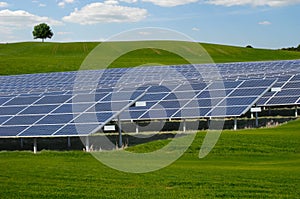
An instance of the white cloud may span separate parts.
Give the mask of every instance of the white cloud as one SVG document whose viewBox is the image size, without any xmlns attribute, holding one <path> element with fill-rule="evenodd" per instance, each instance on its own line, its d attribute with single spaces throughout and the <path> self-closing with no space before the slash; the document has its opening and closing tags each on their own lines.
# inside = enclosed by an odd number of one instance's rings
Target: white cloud
<svg viewBox="0 0 300 199">
<path fill-rule="evenodd" d="M 103 2 L 106 4 L 112 5 L 116 5 L 120 3 L 116 0 L 107 0 Z"/>
<path fill-rule="evenodd" d="M 210 4 L 217 5 L 228 6 L 226 7 L 235 6 L 242 6 L 246 5 L 255 6 L 267 6 L 274 7 L 285 6 L 289 5 L 296 4 L 300 3 L 300 0 L 206 0 L 205 2 Z"/>
<path fill-rule="evenodd" d="M 71 32 L 58 32 L 55 34 L 60 35 L 68 35 L 73 33 Z"/>
<path fill-rule="evenodd" d="M 1 10 L 0 13 L 0 27 L 22 28 L 25 27 L 31 27 L 39 23 L 47 23 L 50 25 L 56 26 L 57 25 L 63 25 L 63 23 L 59 21 L 46 17 L 44 17 L 38 16 L 22 10 L 12 11 L 7 9 L 5 10 Z"/>
<path fill-rule="evenodd" d="M 194 31 L 200 31 L 200 29 L 195 27 L 191 29 Z"/>
<path fill-rule="evenodd" d="M 6 2 L 0 2 L 0 8 L 7 7 L 10 5 Z"/>
<path fill-rule="evenodd" d="M 164 7 L 174 7 L 176 6 L 188 4 L 198 2 L 198 0 L 141 0 L 144 2 L 150 2 L 156 5 Z"/>
<path fill-rule="evenodd" d="M 135 3 L 139 1 L 137 0 L 119 0 L 122 2 L 131 3 Z"/>
<path fill-rule="evenodd" d="M 62 0 L 64 1 L 60 1 L 58 4 L 58 6 L 64 8 L 66 4 L 71 4 L 75 2 L 75 0 Z"/>
<path fill-rule="evenodd" d="M 87 25 L 102 23 L 107 23 L 118 22 L 116 23 L 125 22 L 137 22 L 143 20 L 148 14 L 147 10 L 138 8 L 121 6 L 117 4 L 101 3 L 92 3 L 85 6 L 81 9 L 80 10 L 76 9 L 68 16 L 63 17 L 63 21 L 67 22 L 76 23 L 83 25 Z"/>
<path fill-rule="evenodd" d="M 272 23 L 268 21 L 262 21 L 257 24 L 261 25 L 271 25 Z"/>
<path fill-rule="evenodd" d="M 40 3 L 39 6 L 40 7 L 46 7 L 46 4 L 44 4 Z"/>
</svg>

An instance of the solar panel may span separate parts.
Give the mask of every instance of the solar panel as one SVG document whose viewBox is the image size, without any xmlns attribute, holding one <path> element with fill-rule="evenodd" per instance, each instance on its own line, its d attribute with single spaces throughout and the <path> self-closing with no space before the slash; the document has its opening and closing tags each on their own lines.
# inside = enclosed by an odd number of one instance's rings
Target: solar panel
<svg viewBox="0 0 300 199">
<path fill-rule="evenodd" d="M 48 115 L 44 117 L 44 118 L 37 122 L 37 124 L 64 124 L 68 123 L 72 120 L 74 119 L 74 115 L 76 118 L 76 115 L 70 114 L 62 114 L 58 115 Z"/>
<path fill-rule="evenodd" d="M 14 137 L 18 135 L 18 134 L 27 128 L 27 126 L 0 126 L 1 137 Z"/>
<path fill-rule="evenodd" d="M 14 98 L 5 104 L 6 105 L 28 105 L 32 104 L 40 98 L 41 97 L 18 97 Z"/>
<path fill-rule="evenodd" d="M 21 115 L 26 114 L 47 114 L 51 112 L 56 108 L 57 108 L 57 105 L 43 105 L 41 106 L 30 106 L 24 110 L 20 113 Z"/>
<path fill-rule="evenodd" d="M 274 105 L 279 106 L 283 104 L 297 104 L 297 102 L 300 97 L 298 96 L 296 97 L 275 97 L 271 98 L 268 102 L 268 105 Z"/>
<path fill-rule="evenodd" d="M 263 94 L 267 92 L 276 81 L 277 80 L 258 80 L 249 80 L 247 81 L 242 81 L 238 84 L 234 84 L 238 87 L 228 90 L 224 91 L 220 90 L 207 90 L 212 83 L 207 86 L 204 90 L 200 91 L 199 95 L 194 94 L 189 100 L 181 99 L 180 98 L 173 101 L 163 97 L 163 94 L 157 99 L 157 103 L 148 109 L 145 109 L 144 112 L 137 112 L 129 111 L 122 119 L 132 120 L 155 119 L 169 119 L 178 118 L 179 114 L 184 118 L 217 117 L 234 117 L 239 116 L 246 113 L 259 99 Z M 139 100 L 144 100 L 149 98 L 153 95 L 157 95 L 157 93 L 147 93 Z M 240 85 L 247 85 L 247 89 L 240 89 Z M 191 107 L 196 110 L 186 113 L 185 112 L 186 110 L 190 110 Z M 256 88 L 257 84 L 259 84 L 261 88 Z M 179 113 L 180 110 L 183 110 L 183 112 Z M 219 112 L 223 109 L 223 113 Z M 227 104 L 227 99 L 230 104 Z"/>
<path fill-rule="evenodd" d="M 81 113 L 83 112 L 90 107 L 93 106 L 93 103 L 82 103 L 78 104 L 64 104 L 60 106 L 51 113 L 55 113 L 53 114 L 57 113 Z"/>
<path fill-rule="evenodd" d="M 9 107 L 2 106 L 4 107 L 0 107 L 0 115 L 15 115 L 27 107 L 24 106 L 13 106 L 11 107 L 7 106 Z"/>
<path fill-rule="evenodd" d="M 298 105 L 300 100 L 300 60 L 292 60 L 291 61 L 259 62 L 219 64 L 213 69 L 210 64 L 200 65 L 184 65 L 145 67 L 71 72 L 39 74 L 8 76 L 0 76 L 0 137 L 19 136 L 59 136 L 86 135 L 98 129 L 117 116 L 120 112 L 125 111 L 119 116 L 123 120 L 163 119 L 174 119 L 208 117 L 236 117 L 244 114 L 255 104 L 262 106 L 285 105 Z M 267 92 L 272 87 L 282 88 L 277 92 Z M 135 106 L 135 101 L 145 103 L 145 106 Z M 78 125 L 82 127 L 82 131 L 74 128 Z M 222 74 L 218 78 L 217 73 Z"/>
<path fill-rule="evenodd" d="M 58 95 L 56 96 L 45 96 L 40 99 L 40 100 L 35 103 L 36 104 L 46 104 L 44 105 L 53 104 L 61 104 L 67 101 L 68 100 L 69 100 L 74 96 L 70 95 Z"/>
<path fill-rule="evenodd" d="M 18 136 L 23 137 L 36 137 L 50 136 L 55 133 L 58 129 L 62 128 L 62 125 L 43 125 L 39 126 L 32 126 L 27 129 L 19 134 Z"/>
<path fill-rule="evenodd" d="M 15 116 L 13 117 L 9 120 L 2 125 L 30 125 L 34 123 L 43 117 L 42 115 L 37 116 L 35 115 L 32 115 L 28 116 Z"/>
<path fill-rule="evenodd" d="M 99 125 L 91 124 L 70 124 L 68 125 L 67 125 L 62 128 L 55 133 L 54 136 L 69 136 L 80 135 L 84 135 L 84 131 L 86 135 L 91 134 L 89 133 L 98 128 L 99 128 Z"/>
</svg>

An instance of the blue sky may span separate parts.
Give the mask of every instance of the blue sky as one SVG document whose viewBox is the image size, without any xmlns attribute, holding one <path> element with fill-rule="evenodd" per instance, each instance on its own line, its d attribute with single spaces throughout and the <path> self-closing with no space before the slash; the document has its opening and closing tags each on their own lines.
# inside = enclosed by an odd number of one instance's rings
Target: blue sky
<svg viewBox="0 0 300 199">
<path fill-rule="evenodd" d="M 4 43 L 8 42 L 29 41 L 33 41 L 32 32 L 33 26 L 39 23 L 44 22 L 48 23 L 53 30 L 54 36 L 51 41 L 67 42 L 76 41 L 99 41 L 107 39 L 111 36 L 130 29 L 149 27 L 159 27 L 166 28 L 181 32 L 198 41 L 209 43 L 214 43 L 244 46 L 249 44 L 255 47 L 262 48 L 279 48 L 293 46 L 298 46 L 300 43 L 300 0 L 208 0 L 105 0 L 107 1 L 88 0 L 0 0 L 0 42 Z"/>
</svg>

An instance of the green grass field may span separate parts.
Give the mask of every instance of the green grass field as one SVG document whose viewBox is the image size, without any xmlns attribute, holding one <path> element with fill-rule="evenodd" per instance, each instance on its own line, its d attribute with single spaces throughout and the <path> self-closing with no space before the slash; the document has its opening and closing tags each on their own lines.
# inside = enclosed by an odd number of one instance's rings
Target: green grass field
<svg viewBox="0 0 300 199">
<path fill-rule="evenodd" d="M 205 132 L 199 132 L 192 145 L 182 157 L 170 166 L 155 172 L 144 174 L 130 174 L 113 170 L 105 166 L 93 158 L 90 154 L 82 152 L 54 152 L 44 151 L 36 155 L 29 152 L 0 152 L 0 198 L 300 198 L 300 120 L 276 128 L 235 131 L 225 131 L 213 151 L 205 159 L 198 159 L 198 154 Z M 141 152 L 164 145 L 169 141 L 164 140 L 136 146 L 128 150 Z"/>
<path fill-rule="evenodd" d="M 9 75 L 18 74 L 37 73 L 50 72 L 71 71 L 78 70 L 82 62 L 92 49 L 93 49 L 100 43 L 91 43 L 87 42 L 83 43 L 55 43 L 25 42 L 27 43 L 0 44 L 0 75 Z M 255 61 L 270 60 L 277 60 L 300 59 L 300 52 L 294 52 L 278 50 L 251 49 L 242 47 L 238 47 L 209 44 L 201 44 L 216 63 L 225 62 Z M 131 52 L 117 59 L 110 67 L 132 67 L 149 63 L 172 64 L 183 64 L 187 62 L 185 60 L 172 53 L 161 50 L 151 49 L 143 49 Z M 119 44 L 112 44 L 112 47 Z"/>
<path fill-rule="evenodd" d="M 298 120 L 277 128 L 236 131 L 224 131 L 217 145 L 211 153 L 205 159 L 198 159 L 198 153 L 206 132 L 199 132 L 192 145 L 181 158 L 171 165 L 161 170 L 146 174 L 132 174 L 116 171 L 103 165 L 87 153 L 76 151 L 65 152 L 43 151 L 36 155 L 31 152 L 0 152 L 0 198 L 131 198 L 299 198 L 300 194 L 300 121 Z M 0 75 L 7 75 L 31 73 L 69 71 L 77 70 L 86 56 L 99 43 L 29 43 L 0 44 Z M 202 44 L 215 62 L 227 62 L 300 59 L 300 53 L 277 50 L 251 49 L 246 48 L 209 44 Z M 110 67 L 130 67 L 149 63 L 172 64 L 184 64 L 185 60 L 169 52 L 153 49 L 143 49 L 126 54 L 115 61 Z M 143 152 L 159 148 L 170 141 L 168 139 L 135 146 L 127 150 L 135 152 Z"/>
</svg>

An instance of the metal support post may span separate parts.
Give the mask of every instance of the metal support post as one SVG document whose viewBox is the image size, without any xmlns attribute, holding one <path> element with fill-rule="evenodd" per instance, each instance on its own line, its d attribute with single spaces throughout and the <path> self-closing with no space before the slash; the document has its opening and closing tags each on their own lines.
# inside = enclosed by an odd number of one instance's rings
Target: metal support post
<svg viewBox="0 0 300 199">
<path fill-rule="evenodd" d="M 140 133 L 139 132 L 139 126 L 137 121 L 136 123 L 136 134 Z"/>
<path fill-rule="evenodd" d="M 210 127 L 210 117 L 209 119 L 208 117 L 207 122 L 208 130 Z"/>
<path fill-rule="evenodd" d="M 298 117 L 298 107 L 296 105 L 295 110 L 295 117 Z"/>
<path fill-rule="evenodd" d="M 33 138 L 35 139 L 32 141 L 34 141 L 33 146 L 33 151 L 35 155 L 37 152 L 37 138 Z"/>
<path fill-rule="evenodd" d="M 23 137 L 22 139 L 21 137 L 20 142 L 20 146 L 22 150 L 24 147 Z"/>
<path fill-rule="evenodd" d="M 183 132 L 186 132 L 187 128 L 186 130 L 186 119 L 183 119 Z"/>
<path fill-rule="evenodd" d="M 119 148 L 122 148 L 123 147 L 122 134 L 122 130 L 120 118 L 118 115 L 118 122 L 119 136 Z"/>
<path fill-rule="evenodd" d="M 234 121 L 234 129 L 236 132 L 237 128 L 237 118 L 235 116 Z"/>
<path fill-rule="evenodd" d="M 85 145 L 86 152 L 90 152 L 90 147 L 89 140 L 89 136 L 86 136 Z"/>
<path fill-rule="evenodd" d="M 256 127 L 259 127 L 258 116 L 258 112 L 256 112 L 255 115 L 255 123 Z"/>
<path fill-rule="evenodd" d="M 71 146 L 71 138 L 69 137 L 67 138 L 68 144 L 68 148 L 72 147 Z"/>
</svg>

